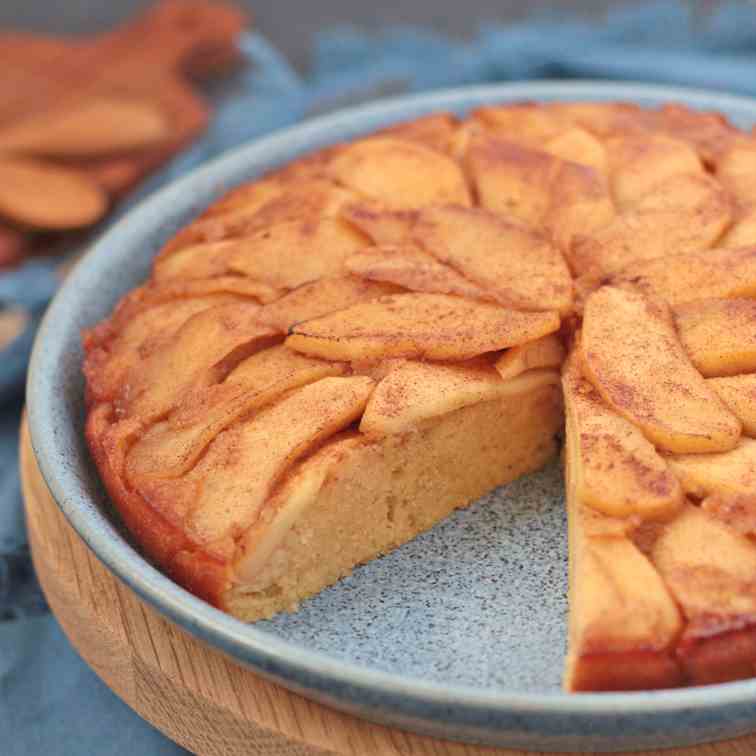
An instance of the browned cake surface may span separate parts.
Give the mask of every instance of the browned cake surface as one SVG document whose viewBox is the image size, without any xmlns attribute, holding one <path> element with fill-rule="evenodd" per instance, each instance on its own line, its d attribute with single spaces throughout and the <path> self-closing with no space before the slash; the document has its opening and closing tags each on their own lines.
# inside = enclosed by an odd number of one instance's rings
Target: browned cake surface
<svg viewBox="0 0 756 756">
<path fill-rule="evenodd" d="M 123 519 L 147 552 L 184 586 L 237 616 L 251 620 L 291 609 L 362 562 L 394 548 L 494 487 L 540 466 L 554 451 L 553 436 L 563 424 L 559 369 L 567 419 L 566 468 L 570 549 L 570 641 L 565 685 L 572 690 L 656 688 L 742 678 L 756 673 L 756 395 L 756 143 L 717 115 L 673 106 L 648 111 L 625 103 L 487 106 L 462 119 L 439 113 L 307 157 L 224 196 L 159 251 L 150 281 L 124 298 L 109 319 L 85 334 L 89 445 Z"/>
</svg>

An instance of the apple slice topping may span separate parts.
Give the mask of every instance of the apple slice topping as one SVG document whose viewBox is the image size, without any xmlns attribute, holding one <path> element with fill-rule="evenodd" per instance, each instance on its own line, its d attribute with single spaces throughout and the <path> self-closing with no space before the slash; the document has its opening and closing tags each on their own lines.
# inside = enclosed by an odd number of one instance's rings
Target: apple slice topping
<svg viewBox="0 0 756 756">
<path fill-rule="evenodd" d="M 664 460 L 636 426 L 607 407 L 595 388 L 581 375 L 577 355 L 573 353 L 566 364 L 562 380 L 567 417 L 567 451 L 573 490 L 579 501 L 611 517 L 625 518 L 636 515 L 642 519 L 666 519 L 678 510 L 683 501 L 682 488 Z"/>
<path fill-rule="evenodd" d="M 260 310 L 258 320 L 286 334 L 297 323 L 326 315 L 330 313 L 359 303 L 368 301 L 397 292 L 397 288 L 389 284 L 363 280 L 350 276 L 325 277 L 302 285 L 275 301 L 265 305 Z"/>
<path fill-rule="evenodd" d="M 606 286 L 588 296 L 585 306 L 580 353 L 583 371 L 609 407 L 639 427 L 648 439 L 661 449 L 673 452 L 713 452 L 730 450 L 737 444 L 741 429 L 739 421 L 728 410 L 691 363 L 676 334 L 669 309 L 663 301 L 651 299 L 636 291 Z"/>
<path fill-rule="evenodd" d="M 407 293 L 383 297 L 374 301 L 355 305 L 334 313 L 295 325 L 287 341 L 290 348 L 310 355 L 339 361 L 380 359 L 394 357 L 422 358 L 436 360 L 460 360 L 527 342 L 559 329 L 559 315 L 555 312 L 523 312 L 507 309 L 497 305 L 440 294 Z"/>
<path fill-rule="evenodd" d="M 345 267 L 352 274 L 364 279 L 394 284 L 411 291 L 450 294 L 476 299 L 492 300 L 493 296 L 485 290 L 468 280 L 454 269 L 441 263 L 433 256 L 413 243 L 405 243 L 400 245 L 385 245 L 364 249 L 346 260 Z"/>
<path fill-rule="evenodd" d="M 166 421 L 156 424 L 131 448 L 127 461 L 127 473 L 133 482 L 146 475 L 165 477 L 179 477 L 188 471 L 211 441 L 222 431 L 240 418 L 272 402 L 287 391 L 327 377 L 343 374 L 346 370 L 346 364 L 319 360 L 297 354 L 280 344 L 254 354 L 238 365 L 222 383 L 201 389 L 185 397 Z"/>
<path fill-rule="evenodd" d="M 517 376 L 529 370 L 539 368 L 558 368 L 563 363 L 565 356 L 565 347 L 557 334 L 550 334 L 527 343 L 510 348 L 493 364 L 495 368 L 503 379 L 508 380 Z"/>
<path fill-rule="evenodd" d="M 529 393 L 539 386 L 559 382 L 556 371 L 536 370 L 505 382 L 487 360 L 479 359 L 457 364 L 434 364 L 412 361 L 406 361 L 388 373 L 380 382 L 373 393 L 364 413 L 360 426 L 361 432 L 373 435 L 386 435 L 414 429 L 424 420 L 446 414 L 470 405 L 520 393 Z"/>
<path fill-rule="evenodd" d="M 328 377 L 290 392 L 274 403 L 219 434 L 212 442 L 198 463 L 182 478 L 163 481 L 145 481 L 141 487 L 142 494 L 157 507 L 172 506 L 186 511 L 185 525 L 190 538 L 195 542 L 227 553 L 229 539 L 239 537 L 255 520 L 277 481 L 292 463 L 324 440 L 346 427 L 360 417 L 375 384 L 369 377 Z"/>
<path fill-rule="evenodd" d="M 463 205 L 470 205 L 470 196 L 464 176 L 456 161 L 436 150 L 412 141 L 384 136 L 378 136 L 359 141 L 346 147 L 328 165 L 328 174 L 338 182 L 362 195 L 381 202 L 391 209 L 412 209 L 435 203 L 455 203 Z"/>
<path fill-rule="evenodd" d="M 679 337 L 695 367 L 706 377 L 729 376 L 756 371 L 756 301 L 749 299 L 709 299 L 695 301 L 676 306 L 674 311 Z"/>
<path fill-rule="evenodd" d="M 751 495 L 756 489 L 756 440 L 749 438 L 742 438 L 735 448 L 724 452 L 705 455 L 692 454 L 670 455 L 668 461 L 687 493 L 698 498 L 713 494 Z"/>
<path fill-rule="evenodd" d="M 516 222 L 512 222 L 486 210 L 445 206 L 428 208 L 420 212 L 418 220 L 413 229 L 413 237 L 416 242 L 442 262 L 454 268 L 471 281 L 490 292 L 493 297 L 505 306 L 531 310 L 551 310 L 568 311 L 572 303 L 572 284 L 567 266 L 560 252 L 550 240 Z"/>
<path fill-rule="evenodd" d="M 756 437 L 756 373 L 708 379 L 707 383 L 715 392 L 732 413 L 740 420 L 745 434 L 752 437 Z"/>
<path fill-rule="evenodd" d="M 720 298 L 756 297 L 756 246 L 739 248 L 720 248 L 685 254 L 677 254 L 652 260 L 637 262 L 611 277 L 612 283 L 620 284 L 629 283 L 649 294 L 665 299 L 672 306 L 699 299 Z"/>
</svg>

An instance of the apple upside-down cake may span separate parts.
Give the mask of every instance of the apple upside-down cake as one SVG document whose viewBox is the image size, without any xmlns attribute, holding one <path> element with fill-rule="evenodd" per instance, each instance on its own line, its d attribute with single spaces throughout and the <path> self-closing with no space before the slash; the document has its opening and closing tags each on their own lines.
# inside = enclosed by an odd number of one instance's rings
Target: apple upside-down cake
<svg viewBox="0 0 756 756">
<path fill-rule="evenodd" d="M 720 116 L 672 105 L 651 111 L 627 104 L 578 103 L 482 107 L 463 119 L 439 113 L 322 151 L 228 193 L 158 252 L 149 282 L 124 297 L 109 319 L 85 334 L 89 446 L 117 510 L 147 554 L 183 586 L 235 616 L 251 621 L 289 610 L 363 563 L 400 545 L 493 488 L 540 467 L 555 453 L 566 413 L 566 467 L 570 565 L 569 647 L 565 683 L 569 690 L 645 689 L 728 680 L 756 675 L 756 137 L 737 130 Z"/>
</svg>

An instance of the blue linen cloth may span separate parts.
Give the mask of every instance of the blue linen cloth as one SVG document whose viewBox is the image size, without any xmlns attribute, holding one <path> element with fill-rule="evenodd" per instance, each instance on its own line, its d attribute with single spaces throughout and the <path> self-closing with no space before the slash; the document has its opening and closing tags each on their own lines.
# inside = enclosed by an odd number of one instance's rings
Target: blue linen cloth
<svg viewBox="0 0 756 756">
<path fill-rule="evenodd" d="M 261 35 L 247 33 L 240 42 L 247 65 L 210 93 L 217 111 L 205 136 L 141 186 L 138 198 L 225 149 L 318 112 L 382 95 L 473 83 L 544 78 L 606 78 L 682 84 L 756 95 L 756 5 L 743 1 L 709 6 L 704 19 L 692 13 L 690 5 L 662 2 L 616 9 L 599 24 L 544 13 L 517 24 L 483 26 L 472 41 L 463 43 L 420 28 L 400 27 L 369 35 L 351 27 L 334 28 L 316 34 L 313 66 L 305 76 L 299 76 Z M 28 558 L 17 469 L 17 431 L 22 403 L 24 374 L 35 327 L 59 280 L 53 261 L 36 260 L 0 277 L 0 305 L 25 308 L 31 315 L 31 327 L 6 349 L 0 360 L 0 753 L 9 756 L 76 754 L 174 754 L 183 752 L 125 706 L 75 654 L 47 609 Z M 117 212 L 124 214 L 136 198 Z"/>
</svg>

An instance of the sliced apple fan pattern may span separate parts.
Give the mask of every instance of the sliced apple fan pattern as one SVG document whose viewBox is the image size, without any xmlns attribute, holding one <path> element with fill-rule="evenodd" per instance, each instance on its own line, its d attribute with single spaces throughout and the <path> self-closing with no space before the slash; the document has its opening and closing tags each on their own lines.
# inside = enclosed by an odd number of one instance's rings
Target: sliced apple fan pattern
<svg viewBox="0 0 756 756">
<path fill-rule="evenodd" d="M 712 665 L 707 638 L 729 632 L 731 643 L 754 643 L 738 633 L 756 620 L 756 402 L 756 291 L 756 138 L 735 129 L 719 116 L 672 106 L 647 111 L 627 104 L 578 104 L 487 106 L 462 119 L 437 114 L 317 153 L 226 195 L 159 252 L 150 282 L 124 298 L 110 320 L 87 334 L 89 403 L 109 414 L 104 438 L 119 476 L 183 534 L 184 546 L 228 559 L 283 474 L 329 437 L 347 429 L 374 437 L 406 431 L 423 419 L 529 389 L 562 365 L 567 419 L 567 466 L 573 589 L 571 688 L 601 687 L 586 669 L 595 655 L 640 651 L 656 655 L 664 685 L 753 675 L 750 665 Z"/>
</svg>

